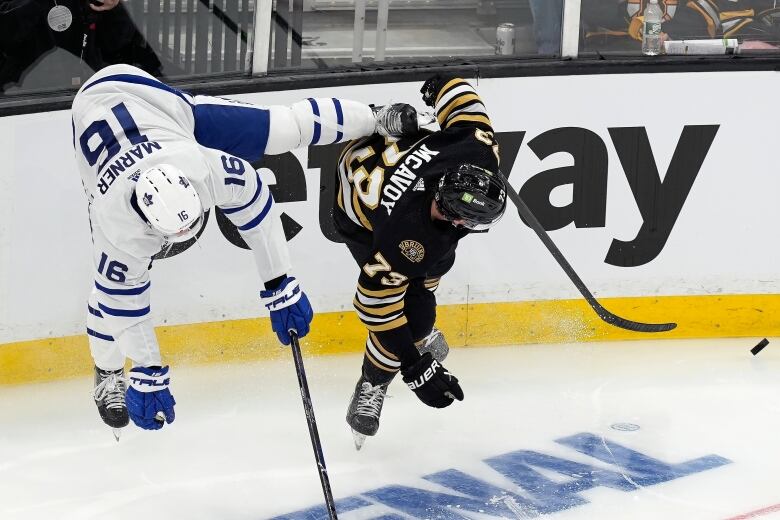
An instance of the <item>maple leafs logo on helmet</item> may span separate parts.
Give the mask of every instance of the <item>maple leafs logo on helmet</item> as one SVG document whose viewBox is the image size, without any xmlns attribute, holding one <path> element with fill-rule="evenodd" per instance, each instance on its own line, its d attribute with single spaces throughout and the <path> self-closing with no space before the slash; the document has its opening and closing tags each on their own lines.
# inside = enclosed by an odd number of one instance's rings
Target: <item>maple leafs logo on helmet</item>
<svg viewBox="0 0 780 520">
<path fill-rule="evenodd" d="M 183 242 L 195 237 L 199 228 L 198 224 L 202 222 L 204 208 L 197 191 L 184 172 L 177 167 L 169 164 L 158 164 L 142 172 L 135 187 L 136 196 L 145 203 L 139 206 L 144 218 L 154 230 L 160 233 L 167 242 L 172 243 Z"/>
</svg>

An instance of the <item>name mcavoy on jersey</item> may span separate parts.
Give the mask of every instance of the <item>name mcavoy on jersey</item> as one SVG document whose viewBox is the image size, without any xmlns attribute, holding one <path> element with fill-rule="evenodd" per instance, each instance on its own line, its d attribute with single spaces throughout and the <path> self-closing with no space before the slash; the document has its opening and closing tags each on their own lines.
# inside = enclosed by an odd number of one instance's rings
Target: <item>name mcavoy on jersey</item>
<svg viewBox="0 0 780 520">
<path fill-rule="evenodd" d="M 120 156 L 106 167 L 100 175 L 98 183 L 98 187 L 101 194 L 105 194 L 116 178 L 127 169 L 135 165 L 137 161 L 141 160 L 150 155 L 156 150 L 162 149 L 162 145 L 155 141 L 148 141 L 137 145 L 124 154 Z"/>
<path fill-rule="evenodd" d="M 407 155 L 402 164 L 398 166 L 382 190 L 383 196 L 380 202 L 386 209 L 389 216 L 395 204 L 417 177 L 415 171 L 422 165 L 430 162 L 433 157 L 439 154 L 439 151 L 435 151 L 428 148 L 424 143 L 418 148 Z"/>
</svg>

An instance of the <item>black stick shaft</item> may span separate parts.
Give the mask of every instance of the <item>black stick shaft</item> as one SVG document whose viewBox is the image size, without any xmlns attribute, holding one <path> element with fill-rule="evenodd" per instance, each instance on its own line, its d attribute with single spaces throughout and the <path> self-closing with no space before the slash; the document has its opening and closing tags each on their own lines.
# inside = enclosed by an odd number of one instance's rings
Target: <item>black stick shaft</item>
<svg viewBox="0 0 780 520">
<path fill-rule="evenodd" d="M 312 445 L 324 496 L 326 505 L 330 519 L 337 520 L 337 514 L 328 476 L 317 427 L 303 362 L 297 334 L 291 331 L 291 346 L 302 399 Z"/>
<path fill-rule="evenodd" d="M 591 307 L 602 320 L 612 325 L 629 330 L 641 332 L 662 332 L 674 329 L 677 323 L 667 323 L 657 324 L 637 322 L 618 316 L 604 308 L 595 298 L 570 264 L 552 240 L 533 213 L 517 192 L 511 186 L 503 173 L 499 172 L 506 185 L 509 198 L 517 208 L 520 215 L 537 235 Z"/>
</svg>

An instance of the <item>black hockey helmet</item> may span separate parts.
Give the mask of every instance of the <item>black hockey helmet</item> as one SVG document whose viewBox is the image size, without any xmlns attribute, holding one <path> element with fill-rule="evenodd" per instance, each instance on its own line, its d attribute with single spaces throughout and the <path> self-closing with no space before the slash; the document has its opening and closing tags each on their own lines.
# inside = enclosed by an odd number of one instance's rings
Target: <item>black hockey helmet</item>
<svg viewBox="0 0 780 520">
<path fill-rule="evenodd" d="M 440 179 L 435 196 L 435 201 L 439 210 L 445 218 L 451 221 L 456 220 L 465 220 L 464 227 L 473 230 L 479 231 L 488 229 L 502 217 L 506 207 L 506 189 L 505 184 L 500 176 L 480 167 L 470 164 L 463 164 L 455 169 L 446 171 Z"/>
</svg>

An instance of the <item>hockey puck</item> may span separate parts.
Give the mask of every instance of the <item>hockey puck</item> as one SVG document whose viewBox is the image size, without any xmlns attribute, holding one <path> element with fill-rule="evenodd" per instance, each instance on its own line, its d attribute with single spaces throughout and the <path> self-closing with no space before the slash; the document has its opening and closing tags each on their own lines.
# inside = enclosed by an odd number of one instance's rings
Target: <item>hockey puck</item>
<svg viewBox="0 0 780 520">
<path fill-rule="evenodd" d="M 755 356 L 756 355 L 768 345 L 769 341 L 765 338 L 764 337 L 757 345 L 751 349 L 751 353 Z"/>
</svg>

